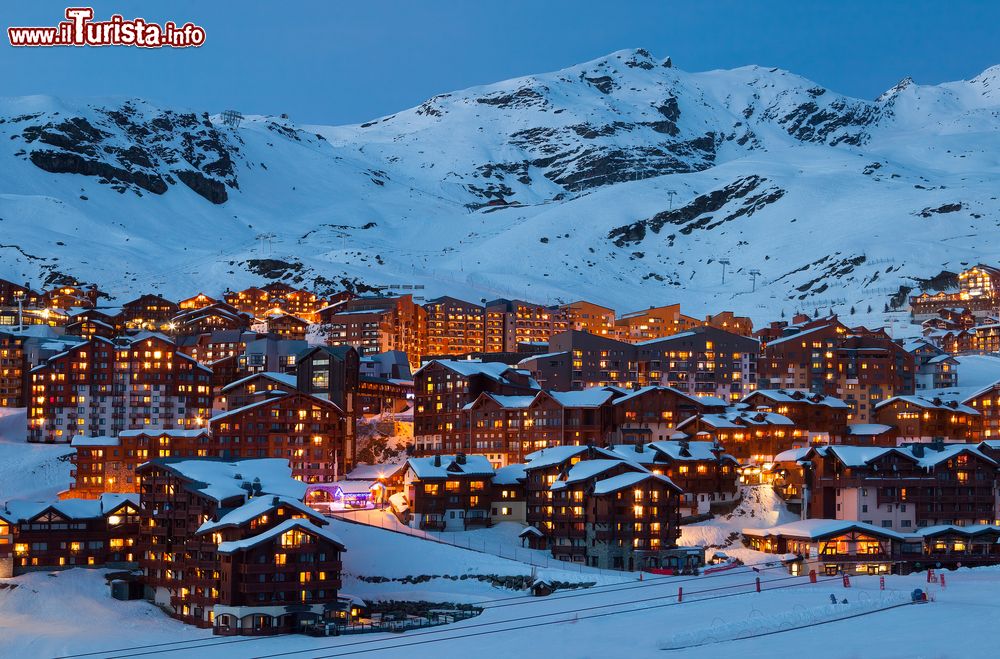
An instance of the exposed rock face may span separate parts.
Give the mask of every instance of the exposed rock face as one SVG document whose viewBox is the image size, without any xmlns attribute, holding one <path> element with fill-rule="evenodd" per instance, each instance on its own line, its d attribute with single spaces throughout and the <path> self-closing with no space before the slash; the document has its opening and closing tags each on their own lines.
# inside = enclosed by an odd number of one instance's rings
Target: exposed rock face
<svg viewBox="0 0 1000 659">
<path fill-rule="evenodd" d="M 20 135 L 27 147 L 23 155 L 41 169 L 54 173 L 67 173 L 93 177 L 121 192 L 165 194 L 176 181 L 170 174 L 212 203 L 221 204 L 228 199 L 227 188 L 238 188 L 234 156 L 239 154 L 239 147 L 209 120 L 207 114 L 181 113 L 157 110 L 139 102 L 129 101 L 116 108 L 94 108 L 90 116 L 60 117 L 58 112 L 37 114 L 12 119 L 25 125 Z M 274 130 L 282 130 L 280 126 L 274 123 Z"/>
</svg>

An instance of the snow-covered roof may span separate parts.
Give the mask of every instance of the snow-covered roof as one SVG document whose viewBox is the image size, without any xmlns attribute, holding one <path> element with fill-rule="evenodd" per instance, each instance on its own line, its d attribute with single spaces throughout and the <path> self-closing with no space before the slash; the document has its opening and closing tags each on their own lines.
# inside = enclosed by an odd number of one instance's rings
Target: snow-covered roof
<svg viewBox="0 0 1000 659">
<path fill-rule="evenodd" d="M 678 429 L 694 424 L 699 420 L 708 426 L 719 429 L 729 429 L 742 428 L 750 426 L 795 426 L 794 422 L 786 416 L 774 412 L 752 411 L 738 411 L 713 414 L 705 414 L 687 418 L 677 425 Z"/>
<path fill-rule="evenodd" d="M 645 395 L 652 392 L 662 391 L 663 392 L 670 392 L 701 405 L 714 405 L 716 400 L 724 406 L 725 402 L 715 397 L 709 397 L 703 398 L 689 395 L 673 387 L 661 385 L 649 385 L 634 391 L 628 392 L 625 396 L 615 399 L 613 405 L 620 405 L 637 397 Z"/>
<path fill-rule="evenodd" d="M 847 426 L 847 431 L 848 435 L 863 436 L 871 436 L 884 434 L 893 430 L 892 426 L 881 424 L 867 423 L 869 424 L 851 424 Z"/>
<path fill-rule="evenodd" d="M 766 528 L 748 528 L 741 530 L 744 535 L 757 537 L 780 536 L 817 540 L 855 530 L 873 535 L 887 537 L 898 540 L 904 540 L 904 535 L 890 529 L 879 527 L 859 521 L 847 520 L 815 519 L 806 519 Z"/>
<path fill-rule="evenodd" d="M 405 463 L 395 464 L 391 463 L 373 464 L 359 463 L 345 476 L 345 480 L 373 481 L 392 477 L 405 469 Z"/>
<path fill-rule="evenodd" d="M 637 485 L 648 480 L 654 480 L 665 484 L 679 492 L 682 490 L 668 478 L 664 476 L 657 474 L 641 472 L 628 472 L 610 478 L 597 481 L 594 486 L 594 495 L 602 495 L 612 493 L 622 489 Z"/>
<path fill-rule="evenodd" d="M 493 485 L 518 485 L 522 483 L 526 476 L 526 465 L 522 463 L 515 463 L 496 469 L 493 481 Z"/>
<path fill-rule="evenodd" d="M 409 458 L 407 462 L 408 466 L 419 479 L 447 478 L 457 476 L 494 476 L 494 468 L 486 456 L 477 454 L 469 454 L 464 457 L 464 463 L 460 463 L 456 455 L 445 455 L 414 458 Z"/>
<path fill-rule="evenodd" d="M 550 391 L 544 392 L 549 396 L 564 407 L 584 408 L 591 407 L 598 407 L 606 403 L 606 402 L 617 394 L 602 387 L 595 387 L 576 391 Z"/>
<path fill-rule="evenodd" d="M 714 442 L 708 441 L 669 441 L 657 441 L 642 445 L 618 445 L 609 449 L 623 459 L 643 465 L 649 465 L 665 459 L 672 461 L 716 461 L 716 456 L 712 449 L 718 448 Z M 732 456 L 722 454 L 721 458 L 736 461 Z"/>
<path fill-rule="evenodd" d="M 796 333 L 773 340 L 767 343 L 768 348 L 780 344 L 790 340 L 799 339 L 810 335 L 821 330 L 829 328 L 832 324 L 825 324 L 809 329 L 800 331 Z"/>
<path fill-rule="evenodd" d="M 439 364 L 464 377 L 469 377 L 477 375 L 482 375 L 495 381 L 508 382 L 505 373 L 512 370 L 520 374 L 528 375 L 526 371 L 520 371 L 502 362 L 483 362 L 479 360 L 449 360 L 445 359 L 439 360 L 435 359 L 426 363 L 414 373 L 414 377 L 422 371 L 434 364 Z M 529 387 L 538 388 L 537 382 L 529 378 Z"/>
<path fill-rule="evenodd" d="M 485 397 L 493 400 L 504 409 L 525 409 L 535 400 L 536 396 L 532 395 L 499 395 L 488 392 L 484 392 L 475 400 L 468 403 L 463 406 L 463 410 L 469 410 L 477 403 L 480 398 Z"/>
<path fill-rule="evenodd" d="M 564 355 L 568 354 L 568 351 L 561 351 L 557 352 L 553 352 L 540 354 L 534 354 L 524 358 L 519 361 L 517 365 L 520 366 L 534 360 L 541 359 L 545 359 Z"/>
<path fill-rule="evenodd" d="M 752 397 L 758 395 L 778 403 L 801 403 L 839 409 L 850 409 L 850 405 L 840 399 L 799 389 L 759 389 L 742 398 L 743 402 Z"/>
<path fill-rule="evenodd" d="M 266 494 L 303 500 L 308 485 L 292 477 L 289 462 L 281 458 L 261 458 L 232 461 L 210 458 L 158 458 L 147 463 L 165 468 L 192 482 L 191 489 L 219 502 L 237 496 L 249 498 L 252 492 L 256 497 Z M 259 481 L 259 494 L 251 491 Z M 244 483 L 251 487 L 250 492 L 245 488 Z"/>
<path fill-rule="evenodd" d="M 237 387 L 248 382 L 261 377 L 272 380 L 280 384 L 290 387 L 294 389 L 297 384 L 297 379 L 295 375 L 275 372 L 263 372 L 250 375 L 235 381 L 225 386 L 220 390 L 224 392 Z"/>
<path fill-rule="evenodd" d="M 989 532 L 1000 534 L 1000 526 L 983 524 L 978 524 L 974 525 L 963 526 L 947 525 L 938 525 L 921 528 L 914 531 L 913 535 L 924 537 L 929 537 L 944 534 L 954 534 L 963 535 L 969 537 L 982 533 Z"/>
<path fill-rule="evenodd" d="M 813 449 L 810 447 L 799 447 L 779 452 L 774 458 L 773 462 L 797 462 L 806 458 Z"/>
<path fill-rule="evenodd" d="M 517 536 L 522 538 L 527 536 L 544 537 L 544 533 L 542 532 L 534 526 L 529 525 L 520 532 Z"/>
<path fill-rule="evenodd" d="M 846 467 L 861 467 L 891 452 L 895 452 L 908 458 L 914 459 L 913 455 L 905 450 L 887 447 L 841 445 L 832 445 L 822 448 L 823 453 L 827 455 L 833 453 Z"/>
<path fill-rule="evenodd" d="M 203 534 L 224 527 L 242 525 L 283 505 L 291 508 L 309 517 L 323 521 L 322 517 L 311 508 L 299 500 L 287 497 L 262 495 L 252 498 L 242 505 L 228 511 L 216 521 L 207 520 L 197 529 L 196 534 Z"/>
<path fill-rule="evenodd" d="M 228 554 L 248 549 L 275 538 L 292 529 L 299 529 L 321 538 L 324 538 L 338 545 L 343 550 L 345 546 L 342 540 L 327 525 L 321 527 L 306 519 L 289 519 L 260 534 L 236 541 L 230 541 L 219 543 L 217 551 L 221 554 Z"/>
<path fill-rule="evenodd" d="M 49 510 L 65 518 L 80 520 L 97 518 L 111 514 L 127 503 L 137 508 L 139 504 L 139 496 L 134 494 L 104 493 L 97 499 L 83 499 L 73 498 L 54 501 L 36 501 L 16 500 L 8 501 L 0 511 L 0 516 L 12 522 L 20 522 L 29 521 Z"/>
<path fill-rule="evenodd" d="M 917 458 L 919 465 L 925 468 L 929 468 L 964 453 L 971 454 L 984 460 L 991 464 L 996 465 L 996 461 L 981 452 L 975 445 L 967 444 L 945 444 L 940 450 L 928 447 L 924 448 L 923 455 Z"/>
<path fill-rule="evenodd" d="M 874 409 L 880 409 L 896 402 L 904 402 L 922 409 L 929 409 L 950 411 L 979 416 L 980 413 L 975 409 L 965 405 L 955 400 L 947 400 L 939 398 L 935 398 L 931 399 L 916 395 L 906 395 L 902 396 L 895 396 L 875 404 Z"/>
<path fill-rule="evenodd" d="M 208 428 L 188 429 L 175 429 L 150 428 L 139 430 L 124 430 L 119 432 L 119 437 L 135 437 L 144 436 L 155 437 L 166 436 L 180 438 L 191 438 L 210 433 Z"/>
<path fill-rule="evenodd" d="M 70 444 L 72 448 L 91 447 L 98 447 L 119 446 L 119 441 L 118 437 L 100 436 L 74 436 L 71 440 Z"/>
<path fill-rule="evenodd" d="M 561 463 L 585 452 L 593 448 L 583 445 L 565 445 L 545 448 L 526 455 L 525 459 L 527 463 L 525 467 L 528 470 L 549 467 Z M 613 458 L 619 457 L 612 452 L 605 449 L 594 448 L 594 450 L 608 457 Z"/>
<path fill-rule="evenodd" d="M 600 458 L 589 460 L 582 460 L 571 466 L 564 479 L 555 480 L 550 489 L 555 490 L 561 489 L 571 484 L 592 478 L 614 468 L 624 465 L 633 467 L 638 472 L 647 474 L 651 473 L 642 466 L 619 459 L 609 459 Z"/>
</svg>

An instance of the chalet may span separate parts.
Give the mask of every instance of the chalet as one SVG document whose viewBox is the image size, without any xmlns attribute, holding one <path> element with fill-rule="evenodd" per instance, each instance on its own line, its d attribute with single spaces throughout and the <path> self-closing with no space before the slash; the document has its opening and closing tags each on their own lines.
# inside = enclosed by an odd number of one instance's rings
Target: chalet
<svg viewBox="0 0 1000 659">
<path fill-rule="evenodd" d="M 85 499 L 98 499 L 104 492 L 130 494 L 139 493 L 139 481 L 136 475 L 138 466 L 152 458 L 163 457 L 213 457 L 219 455 L 207 428 L 177 429 L 123 430 L 116 436 L 77 436 L 72 439 L 71 444 L 75 451 L 70 457 L 73 468 L 69 474 L 73 480 L 69 489 L 59 496 Z"/>
<path fill-rule="evenodd" d="M 945 350 L 926 339 L 912 339 L 903 343 L 904 349 L 913 355 L 916 370 L 915 381 L 917 393 L 929 389 L 944 389 L 958 386 L 958 361 Z"/>
<path fill-rule="evenodd" d="M 414 440 L 417 453 L 431 453 L 442 450 L 470 450 L 472 440 L 469 433 L 468 418 L 464 411 L 465 406 L 474 401 L 485 391 L 501 395 L 535 395 L 539 388 L 537 383 L 528 373 L 499 362 L 444 360 L 432 360 L 414 373 Z"/>
<path fill-rule="evenodd" d="M 209 420 L 213 441 L 220 457 L 228 459 L 263 457 L 282 458 L 288 461 L 294 477 L 310 484 L 334 482 L 353 466 L 353 436 L 347 433 L 347 417 L 340 407 L 329 401 L 296 391 L 282 395 L 275 394 L 253 403 L 218 414 Z"/>
<path fill-rule="evenodd" d="M 405 492 L 409 507 L 409 525 L 414 528 L 437 530 L 463 530 L 477 526 L 488 526 L 490 522 L 492 480 L 495 472 L 493 467 L 484 456 L 458 453 L 454 455 L 436 455 L 428 457 L 411 458 L 406 462 L 405 483 Z"/>
<path fill-rule="evenodd" d="M 580 391 L 539 391 L 527 409 L 529 426 L 526 437 L 533 451 L 549 447 L 567 445 L 594 445 L 603 443 L 613 426 L 613 415 L 612 400 L 622 394 L 613 388 L 592 388 Z"/>
<path fill-rule="evenodd" d="M 21 501 L 7 501 L 0 509 L 0 578 L 7 578 L 30 571 L 67 569 L 75 567 L 100 567 L 135 568 L 139 559 L 139 548 L 135 546 L 139 523 L 137 497 L 117 494 L 104 494 L 94 500 L 68 499 L 52 503 Z"/>
<path fill-rule="evenodd" d="M 527 477 L 524 464 L 513 464 L 497 468 L 492 483 L 493 487 L 491 517 L 492 522 L 508 521 L 526 523 L 527 518 L 525 482 Z"/>
<path fill-rule="evenodd" d="M 781 555 L 792 575 L 803 575 L 814 569 L 818 572 L 828 575 L 843 573 L 856 574 L 889 574 L 892 570 L 905 536 L 887 528 L 880 528 L 866 523 L 848 520 L 808 519 L 768 528 L 752 529 L 743 529 L 744 542 L 755 551 Z"/>
<path fill-rule="evenodd" d="M 221 302 L 203 293 L 198 293 L 196 295 L 186 299 L 181 300 L 178 304 L 179 309 L 183 311 L 201 309 Z"/>
<path fill-rule="evenodd" d="M 146 294 L 127 302 L 122 305 L 119 321 L 124 328 L 133 329 L 159 331 L 165 329 L 168 322 L 179 313 L 180 309 L 178 304 L 168 300 L 159 295 L 151 294 Z"/>
<path fill-rule="evenodd" d="M 828 443 L 842 440 L 846 433 L 851 406 L 839 399 L 828 395 L 795 389 L 784 389 L 770 390 L 760 389 L 744 397 L 741 402 L 748 406 L 751 410 L 777 413 L 789 418 L 811 443 Z"/>
<path fill-rule="evenodd" d="M 566 319 L 568 329 L 585 332 L 600 336 L 607 336 L 615 338 L 617 334 L 615 323 L 615 313 L 613 309 L 582 300 L 563 305 L 559 306 Z"/>
<path fill-rule="evenodd" d="M 268 333 L 273 334 L 281 338 L 300 341 L 305 341 L 310 325 L 308 321 L 293 315 L 280 312 L 267 314 L 266 327 Z"/>
<path fill-rule="evenodd" d="M 524 455 L 530 451 L 530 442 L 527 438 L 527 428 L 530 422 L 528 408 L 535 399 L 535 395 L 502 395 L 484 391 L 474 400 L 463 407 L 463 416 L 467 424 L 469 436 L 468 444 L 478 453 L 484 454 L 497 467 L 522 461 Z"/>
<path fill-rule="evenodd" d="M 721 445 L 712 442 L 679 440 L 681 441 L 658 441 L 645 444 L 613 446 L 608 448 L 622 459 L 639 464 L 654 473 L 666 476 L 683 491 L 679 504 L 681 515 L 694 516 L 725 510 L 739 500 L 738 461 L 726 453 Z"/>
<path fill-rule="evenodd" d="M 909 298 L 913 320 L 924 320 L 934 316 L 937 311 L 943 307 L 959 307 L 967 309 L 978 317 L 996 313 L 997 307 L 1000 300 L 1000 269 L 987 265 L 979 264 L 957 275 L 958 292 L 941 292 L 934 294 L 924 293 Z"/>
<path fill-rule="evenodd" d="M 42 295 L 34 290 L 27 284 L 22 286 L 8 280 L 0 279 L 0 307 L 8 307 L 16 309 L 19 303 L 26 307 L 39 305 Z"/>
<path fill-rule="evenodd" d="M 997 461 L 973 444 L 918 444 L 899 447 L 865 447 L 841 445 L 821 446 L 797 453 L 791 451 L 777 456 L 774 469 L 781 472 L 776 490 L 789 492 L 800 500 L 804 516 L 814 518 L 856 520 L 906 532 L 919 528 L 942 524 L 970 525 L 994 523 L 1000 516 L 995 488 Z"/>
<path fill-rule="evenodd" d="M 1000 382 L 996 382 L 975 391 L 960 399 L 961 403 L 978 411 L 980 416 L 978 439 L 990 440 L 1000 438 Z"/>
<path fill-rule="evenodd" d="M 330 529 L 328 521 L 303 503 L 307 485 L 291 477 L 291 469 L 284 459 L 250 459 L 240 460 L 157 458 L 140 466 L 141 487 L 140 500 L 141 525 L 139 541 L 144 582 L 154 602 L 179 620 L 225 635 L 264 635 L 302 630 L 303 625 L 332 617 L 337 606 L 344 544 Z"/>
<path fill-rule="evenodd" d="M 917 567 L 924 566 L 948 569 L 1000 564 L 1000 526 L 992 525 L 979 524 L 966 526 L 940 525 L 918 529 L 915 534 L 916 538 L 909 538 L 901 545 L 900 558 L 914 564 Z M 912 542 L 918 538 L 920 542 Z"/>
<path fill-rule="evenodd" d="M 912 395 L 915 391 L 915 373 L 914 356 L 882 330 L 870 330 L 863 328 L 848 328 L 834 316 L 786 329 L 790 333 L 766 343 L 759 365 L 759 389 L 800 389 L 835 397 L 851 406 L 849 423 L 867 423 L 872 421 L 874 405 L 893 396 Z"/>
<path fill-rule="evenodd" d="M 317 313 L 327 302 L 311 292 L 293 287 L 281 282 L 273 282 L 261 287 L 252 287 L 236 292 L 228 290 L 223 294 L 225 302 L 243 312 L 262 319 L 271 312 L 283 312 L 310 322 L 318 322 Z"/>
<path fill-rule="evenodd" d="M 76 308 L 93 308 L 100 297 L 108 297 L 94 285 L 84 286 L 77 284 L 65 284 L 44 292 L 39 301 L 42 306 L 47 308 L 65 310 Z"/>
<path fill-rule="evenodd" d="M 244 331 L 250 328 L 251 322 L 251 317 L 224 303 L 216 302 L 204 306 L 189 308 L 180 305 L 181 311 L 167 322 L 168 330 L 175 335 L 194 335 L 226 330 Z"/>
<path fill-rule="evenodd" d="M 246 376 L 223 387 L 215 398 L 213 410 L 217 412 L 224 412 L 237 409 L 271 396 L 286 394 L 296 391 L 297 379 L 295 375 L 283 373 L 262 372 Z"/>
<path fill-rule="evenodd" d="M 675 431 L 677 424 L 686 419 L 701 414 L 715 414 L 724 412 L 726 402 L 715 398 L 691 396 L 671 387 L 655 385 L 645 387 L 616 398 L 612 402 L 614 418 L 612 431 L 608 434 L 608 441 L 614 444 L 640 445 L 653 441 L 661 441 L 669 439 Z"/>
<path fill-rule="evenodd" d="M 677 427 L 677 432 L 682 433 L 690 439 L 714 441 L 726 446 L 730 453 L 743 462 L 759 464 L 770 462 L 775 455 L 785 450 L 810 444 L 808 436 L 800 430 L 789 417 L 773 412 L 755 411 L 737 411 L 718 414 L 701 414 L 681 422 Z"/>
<path fill-rule="evenodd" d="M 936 438 L 963 441 L 978 437 L 981 420 L 980 414 L 976 409 L 961 403 L 957 400 L 944 400 L 939 397 L 930 398 L 915 395 L 911 396 L 897 396 L 881 402 L 875 406 L 874 422 L 895 427 L 895 434 L 899 441 L 927 442 Z"/>
</svg>

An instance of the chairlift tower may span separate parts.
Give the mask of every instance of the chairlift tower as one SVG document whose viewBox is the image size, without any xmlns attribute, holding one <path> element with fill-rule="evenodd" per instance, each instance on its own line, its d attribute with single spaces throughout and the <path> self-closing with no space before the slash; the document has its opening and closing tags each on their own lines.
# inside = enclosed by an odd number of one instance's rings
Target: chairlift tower
<svg viewBox="0 0 1000 659">
<path fill-rule="evenodd" d="M 725 282 L 726 268 L 732 262 L 727 258 L 723 258 L 718 260 L 722 267 L 722 283 L 724 286 Z"/>
<path fill-rule="evenodd" d="M 222 120 L 225 125 L 235 129 L 239 128 L 241 122 L 244 116 L 239 111 L 233 110 L 227 110 L 222 113 Z"/>
</svg>

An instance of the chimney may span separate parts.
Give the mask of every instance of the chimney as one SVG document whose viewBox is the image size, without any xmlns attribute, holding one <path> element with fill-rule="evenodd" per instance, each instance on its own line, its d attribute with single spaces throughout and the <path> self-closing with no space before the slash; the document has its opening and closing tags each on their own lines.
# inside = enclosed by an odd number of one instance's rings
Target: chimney
<svg viewBox="0 0 1000 659">
<path fill-rule="evenodd" d="M 457 464 L 462 465 L 466 464 L 466 454 L 463 452 L 460 452 L 456 453 L 456 460 Z"/>
<path fill-rule="evenodd" d="M 915 444 L 911 446 L 911 450 L 915 458 L 924 458 L 924 446 L 921 444 Z"/>
<path fill-rule="evenodd" d="M 441 465 L 441 457 L 439 454 L 434 456 L 434 458 L 433 463 L 435 467 L 440 467 Z"/>
</svg>

